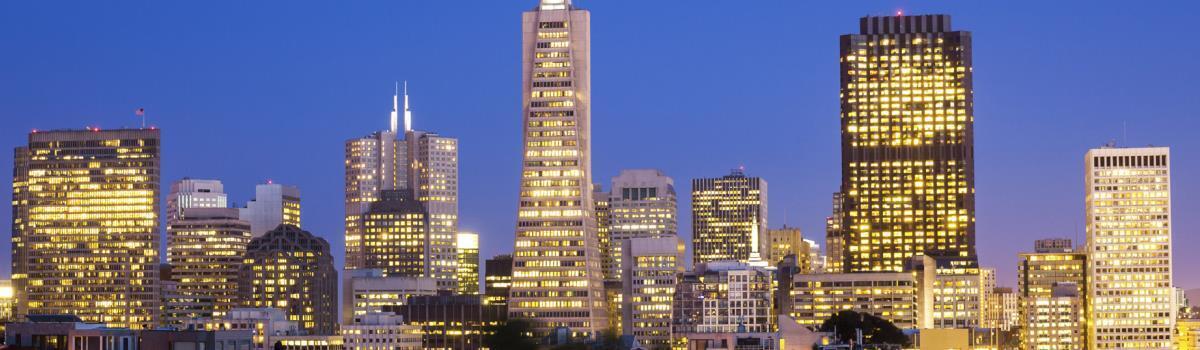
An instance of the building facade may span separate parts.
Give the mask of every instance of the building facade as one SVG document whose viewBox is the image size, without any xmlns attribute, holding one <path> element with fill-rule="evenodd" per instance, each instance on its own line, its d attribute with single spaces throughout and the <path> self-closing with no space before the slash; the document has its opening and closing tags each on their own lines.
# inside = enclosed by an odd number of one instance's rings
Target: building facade
<svg viewBox="0 0 1200 350">
<path fill-rule="evenodd" d="M 481 348 L 489 328 L 501 324 L 506 318 L 503 307 L 484 305 L 478 295 L 457 295 L 444 294 L 433 296 L 410 296 L 404 305 L 392 308 L 387 311 L 394 312 L 409 325 L 419 327 L 423 337 L 423 349 L 438 350 L 471 350 Z"/>
<path fill-rule="evenodd" d="M 1086 216 L 1088 265 L 1089 349 L 1097 350 L 1127 348 L 1154 349 L 1170 349 L 1176 316 L 1172 275 L 1170 158 L 1169 149 L 1164 147 L 1144 148 L 1103 148 L 1090 150 L 1085 157 L 1086 181 Z"/>
<path fill-rule="evenodd" d="M 556 327 L 567 327 L 577 335 L 588 336 L 596 334 L 609 323 L 604 302 L 601 248 L 597 232 L 591 186 L 590 13 L 571 4 L 569 0 L 542 0 L 536 8 L 523 14 L 522 80 L 523 92 L 523 165 L 514 255 L 513 280 L 508 309 L 510 317 L 530 319 L 537 335 L 544 335 Z"/>
<path fill-rule="evenodd" d="M 223 185 L 219 180 L 197 179 L 185 178 L 172 183 L 170 192 L 167 198 L 167 221 L 168 225 L 175 220 L 180 218 L 182 209 L 197 208 L 229 208 L 227 196 L 223 189 Z"/>
<path fill-rule="evenodd" d="M 749 261 L 751 256 L 765 254 L 767 246 L 765 237 L 760 237 L 760 233 L 767 233 L 767 181 L 756 177 L 747 177 L 741 169 L 735 169 L 731 174 L 717 178 L 693 179 L 692 187 L 693 262 L 697 264 L 710 262 L 731 260 L 745 262 Z"/>
<path fill-rule="evenodd" d="M 285 224 L 251 240 L 247 247 L 240 276 L 241 283 L 239 293 L 242 306 L 254 308 L 277 308 L 285 311 L 289 320 L 296 322 L 302 330 L 313 335 L 334 335 L 338 321 L 336 314 L 337 306 L 337 276 L 328 242 L 294 226 Z"/>
<path fill-rule="evenodd" d="M 300 216 L 301 212 L 300 199 L 300 190 L 296 187 L 269 182 L 255 186 L 255 198 L 245 204 L 247 205 L 239 210 L 241 219 L 250 223 L 252 235 L 257 238 L 283 224 L 300 227 Z"/>
<path fill-rule="evenodd" d="M 1042 239 L 1035 242 L 1034 252 L 1019 254 L 1020 260 L 1018 267 L 1018 287 L 1016 291 L 1020 304 L 1019 308 L 1022 333 L 1022 342 L 1028 344 L 1030 331 L 1038 325 L 1027 323 L 1037 319 L 1032 316 L 1038 303 L 1050 303 L 1056 285 L 1067 284 L 1077 287 L 1076 296 L 1080 303 L 1064 304 L 1060 299 L 1057 306 L 1062 307 L 1073 305 L 1082 308 L 1074 312 L 1084 314 L 1087 303 L 1087 293 L 1085 289 L 1088 284 L 1088 253 L 1075 249 L 1070 239 Z M 1079 324 L 1082 328 L 1078 331 L 1086 335 L 1086 324 Z"/>
<path fill-rule="evenodd" d="M 380 200 L 370 204 L 370 209 L 361 215 L 360 226 L 361 239 L 367 243 L 358 249 L 361 253 L 355 265 L 365 269 L 381 269 L 385 276 L 418 277 L 427 277 L 436 280 L 442 290 L 453 291 L 457 286 L 457 259 L 456 248 L 451 247 L 449 256 L 446 252 L 445 242 L 435 230 L 427 206 L 414 197 L 412 191 L 405 189 L 380 191 Z"/>
<path fill-rule="evenodd" d="M 391 310 L 404 304 L 410 296 L 435 295 L 440 291 L 435 279 L 424 277 L 385 276 L 381 270 L 375 269 L 359 269 L 355 270 L 346 270 L 343 281 L 341 311 L 341 325 L 354 324 L 356 318 L 365 315 L 384 312 L 384 310 Z"/>
<path fill-rule="evenodd" d="M 343 338 L 343 350 L 422 350 L 422 335 L 419 327 L 405 324 L 403 318 L 391 313 L 371 313 L 358 316 L 354 319 L 352 324 L 343 324 L 339 330 Z"/>
<path fill-rule="evenodd" d="M 800 268 L 803 273 L 808 273 L 813 271 L 813 258 L 811 255 L 811 246 L 804 240 L 800 229 L 785 226 L 777 229 L 768 229 L 767 236 L 768 248 L 764 257 L 772 266 L 777 266 L 783 258 L 789 255 L 793 255 L 797 257 L 797 262 Z"/>
<path fill-rule="evenodd" d="M 798 274 L 793 276 L 791 295 L 792 300 L 790 314 L 800 324 L 813 327 L 817 327 L 838 312 L 846 310 L 869 314 L 887 320 L 902 329 L 915 328 L 917 324 L 917 282 L 912 274 L 900 272 L 846 273 Z"/>
<path fill-rule="evenodd" d="M 28 144 L 15 150 L 13 192 L 13 284 L 17 294 L 18 315 L 43 314 L 73 314 L 88 322 L 138 329 L 155 327 L 159 323 L 161 307 L 158 270 L 160 259 L 159 202 L 161 137 L 158 129 L 134 129 L 112 130 L 91 129 L 87 130 L 36 131 L 28 135 Z"/>
<path fill-rule="evenodd" d="M 860 19 L 860 33 L 841 36 L 841 87 L 842 209 L 843 269 L 848 272 L 883 271 L 902 271 L 909 258 L 931 252 L 975 260 L 975 223 L 973 133 L 972 47 L 970 32 L 952 30 L 949 15 L 901 16 L 871 16 Z"/>
<path fill-rule="evenodd" d="M 735 261 L 723 261 L 697 265 L 694 271 L 684 272 L 676 285 L 672 311 L 672 334 L 704 333 L 757 332 L 770 332 L 775 330 L 776 320 L 773 310 L 774 296 L 772 290 L 773 278 L 772 271 L 768 268 Z"/>
<path fill-rule="evenodd" d="M 499 255 L 485 261 L 484 281 L 484 303 L 487 305 L 497 305 L 507 307 L 512 280 L 512 272 L 513 260 L 511 255 Z"/>
<path fill-rule="evenodd" d="M 614 270 L 606 274 L 615 280 L 621 280 L 621 271 L 622 241 L 634 238 L 676 237 L 678 232 L 677 202 L 673 179 L 655 169 L 625 169 L 613 178 L 609 202 L 610 228 L 609 226 L 610 248 L 609 254 Z"/>
<path fill-rule="evenodd" d="M 180 210 L 176 219 L 167 225 L 167 261 L 171 269 L 170 280 L 177 282 L 176 292 L 183 296 L 206 298 L 212 303 L 201 307 L 213 317 L 220 317 L 229 310 L 240 305 L 239 296 L 240 275 L 247 246 L 251 238 L 251 228 L 248 222 L 240 220 L 238 210 L 231 208 L 189 208 Z"/>
<path fill-rule="evenodd" d="M 685 266 L 685 245 L 678 237 L 666 236 L 653 238 L 632 238 L 622 240 L 622 303 L 621 310 L 622 330 L 624 335 L 632 335 L 644 346 L 649 348 L 670 346 L 672 337 L 671 328 L 672 307 L 676 286 Z"/>
<path fill-rule="evenodd" d="M 458 232 L 456 242 L 456 258 L 457 256 L 456 276 L 458 287 L 458 294 L 472 295 L 476 295 L 480 294 L 480 275 L 479 238 L 478 234 L 467 232 Z"/>
<path fill-rule="evenodd" d="M 1084 303 L 1078 286 L 1073 283 L 1057 283 L 1049 295 L 1034 296 L 1028 299 L 1023 321 L 1022 336 L 1022 348 L 1034 350 L 1079 350 L 1087 348 L 1083 330 L 1086 326 L 1086 320 L 1084 314 Z"/>
</svg>

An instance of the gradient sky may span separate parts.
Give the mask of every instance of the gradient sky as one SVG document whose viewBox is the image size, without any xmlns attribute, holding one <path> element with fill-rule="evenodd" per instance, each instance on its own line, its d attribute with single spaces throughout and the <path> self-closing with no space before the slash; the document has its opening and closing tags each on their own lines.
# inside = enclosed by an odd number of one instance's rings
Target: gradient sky
<svg viewBox="0 0 1200 350">
<path fill-rule="evenodd" d="M 1083 238 L 1083 153 L 1112 139 L 1128 145 L 1170 145 L 1173 153 L 1175 276 L 1179 287 L 1200 288 L 1198 239 L 1200 196 L 1199 88 L 1200 41 L 1194 37 L 1200 2 L 1011 1 L 576 1 L 592 11 L 594 179 L 605 184 L 622 168 L 658 167 L 675 179 L 680 196 L 681 234 L 690 239 L 689 191 L 691 178 L 721 176 L 738 165 L 770 182 L 770 226 L 799 226 L 807 237 L 823 241 L 823 223 L 839 181 L 838 35 L 857 31 L 857 19 L 864 15 L 948 13 L 956 29 L 974 32 L 978 252 L 984 265 L 998 268 L 1001 285 L 1014 286 L 1018 252 L 1031 250 L 1034 239 L 1053 237 Z M 0 2 L 0 148 L 22 146 L 30 129 L 135 126 L 134 109 L 145 107 L 151 123 L 163 129 L 163 188 L 183 176 L 222 179 L 233 201 L 244 203 L 253 194 L 253 185 L 269 179 L 301 187 L 304 228 L 328 239 L 342 264 L 343 141 L 386 128 L 394 80 L 409 80 L 416 128 L 458 137 L 461 143 L 461 229 L 482 233 L 483 257 L 511 251 L 520 168 L 520 15 L 537 1 L 250 1 Z M 11 170 L 11 151 L 2 151 L 0 164 Z M 0 210 L 0 221 L 9 222 L 9 210 Z M 7 239 L 0 259 L 8 260 Z"/>
</svg>

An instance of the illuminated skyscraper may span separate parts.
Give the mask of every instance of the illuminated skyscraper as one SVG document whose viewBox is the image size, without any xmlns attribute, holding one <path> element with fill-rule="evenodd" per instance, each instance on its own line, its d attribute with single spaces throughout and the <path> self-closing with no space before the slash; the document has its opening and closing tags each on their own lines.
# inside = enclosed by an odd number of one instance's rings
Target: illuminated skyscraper
<svg viewBox="0 0 1200 350">
<path fill-rule="evenodd" d="M 458 216 L 458 139 L 412 129 L 412 115 L 406 86 L 403 96 L 403 110 L 401 110 L 399 86 L 394 97 L 389 130 L 379 131 L 365 137 L 348 140 L 345 144 L 345 209 L 346 269 L 383 268 L 374 263 L 386 257 L 371 256 L 370 247 L 393 244 L 380 239 L 387 239 L 390 235 L 375 235 L 365 238 L 363 217 L 376 201 L 380 201 L 385 190 L 406 190 L 424 207 L 427 225 L 423 239 L 428 241 L 423 250 L 424 257 L 433 262 L 430 274 L 437 276 L 452 276 L 455 269 L 455 250 Z M 440 289 L 455 291 L 457 284 L 449 277 L 438 277 Z M 403 124 L 399 123 L 402 111 Z M 403 139 L 397 139 L 398 135 L 403 135 Z"/>
<path fill-rule="evenodd" d="M 456 275 L 458 287 L 458 294 L 463 294 L 478 295 L 480 292 L 479 249 L 479 235 L 474 233 L 466 232 L 458 232 L 456 242 L 456 250 L 457 264 Z"/>
<path fill-rule="evenodd" d="M 731 174 L 718 178 L 692 179 L 693 260 L 694 264 L 731 260 L 745 262 L 749 261 L 752 255 L 765 256 L 768 247 L 765 235 L 767 231 L 767 182 L 757 177 L 746 177 L 740 169 L 735 169 Z"/>
<path fill-rule="evenodd" d="M 880 271 L 901 271 L 908 258 L 932 251 L 939 255 L 975 259 L 975 227 L 971 34 L 965 31 L 952 31 L 948 15 L 865 17 L 860 20 L 860 33 L 841 36 L 841 64 L 842 206 L 843 270 L 847 272 Z"/>
<path fill-rule="evenodd" d="M 280 225 L 275 229 L 251 240 L 247 247 L 243 266 L 239 277 L 240 281 L 239 295 L 243 306 L 257 308 L 278 308 L 285 311 L 289 320 L 297 323 L 302 330 L 315 335 L 334 335 L 338 321 L 337 306 L 338 281 L 328 243 L 324 239 L 291 225 Z"/>
<path fill-rule="evenodd" d="M 677 237 L 677 202 L 673 179 L 654 169 L 630 169 L 621 171 L 619 175 L 613 178 L 609 203 L 609 228 L 610 248 L 609 255 L 612 262 L 612 269 L 606 275 L 615 280 L 621 280 L 622 241 L 634 238 Z"/>
<path fill-rule="evenodd" d="M 222 183 L 218 180 L 195 179 L 186 178 L 173 182 L 167 200 L 167 225 L 180 217 L 180 213 L 183 209 L 194 208 L 225 208 L 229 207 L 227 196 L 223 189 Z"/>
<path fill-rule="evenodd" d="M 593 336 L 609 323 L 605 309 L 601 250 L 596 228 L 591 187 L 590 62 L 590 12 L 571 5 L 569 0 L 542 0 L 536 8 L 523 14 L 523 55 L 522 76 L 524 154 L 514 258 L 514 272 L 509 309 L 510 317 L 530 319 L 536 333 L 542 335 L 556 327 L 569 327 L 575 335 Z"/>
<path fill-rule="evenodd" d="M 255 186 L 255 198 L 240 209 L 240 219 L 250 223 L 252 236 L 256 237 L 260 236 L 282 224 L 300 227 L 300 217 L 301 213 L 300 200 L 300 190 L 296 187 L 269 182 L 265 184 L 260 184 Z"/>
<path fill-rule="evenodd" d="M 1086 216 L 1088 265 L 1089 349 L 1171 349 L 1176 316 L 1172 275 L 1170 157 L 1167 147 L 1142 148 L 1103 148 L 1090 150 L 1085 156 L 1086 178 Z"/>
<path fill-rule="evenodd" d="M 159 272 L 159 216 L 160 133 L 157 129 L 91 130 L 38 131 L 29 134 L 27 146 L 18 148 L 15 153 L 14 182 L 13 279 L 18 295 L 18 314 L 74 314 L 86 321 L 122 327 L 143 328 L 156 327 L 160 317 Z"/>
<path fill-rule="evenodd" d="M 170 279 L 178 283 L 175 292 L 180 295 L 211 301 L 200 306 L 206 314 L 210 314 L 214 317 L 223 317 L 226 312 L 240 305 L 238 298 L 240 273 L 246 248 L 251 238 L 250 224 L 240 219 L 237 208 L 187 208 L 180 212 L 181 216 L 167 225 L 167 261 L 171 268 Z"/>
</svg>

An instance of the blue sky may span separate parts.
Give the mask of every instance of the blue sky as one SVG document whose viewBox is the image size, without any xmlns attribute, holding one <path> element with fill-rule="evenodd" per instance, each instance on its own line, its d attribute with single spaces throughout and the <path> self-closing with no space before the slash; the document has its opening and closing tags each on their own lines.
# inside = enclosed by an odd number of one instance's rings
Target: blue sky
<svg viewBox="0 0 1200 350">
<path fill-rule="evenodd" d="M 604 184 L 622 168 L 655 167 L 675 178 L 681 196 L 682 234 L 690 238 L 689 179 L 722 175 L 738 165 L 770 182 L 770 225 L 800 226 L 807 237 L 823 240 L 823 222 L 839 180 L 837 36 L 855 31 L 862 15 L 947 13 L 956 28 L 974 32 L 978 251 L 984 264 L 998 268 L 1001 284 L 1015 286 L 1016 253 L 1030 250 L 1035 239 L 1049 237 L 1083 238 L 1083 153 L 1112 139 L 1128 145 L 1169 145 L 1173 154 L 1175 267 L 1178 286 L 1200 288 L 1200 275 L 1184 269 L 1200 263 L 1197 255 L 1200 200 L 1200 138 L 1196 138 L 1200 42 L 1191 37 L 1200 7 L 1198 2 L 1020 1 L 890 1 L 824 2 L 762 1 L 575 1 L 592 12 L 594 178 Z M 511 251 L 520 159 L 520 12 L 532 8 L 534 1 L 466 1 L 39 2 L 6 1 L 0 7 L 0 147 L 18 147 L 31 129 L 135 126 L 134 109 L 146 107 L 150 123 L 164 129 L 163 185 L 185 176 L 222 179 L 233 200 L 243 203 L 253 194 L 253 185 L 269 179 L 302 187 L 305 228 L 330 240 L 339 259 L 342 253 L 342 141 L 386 128 L 393 82 L 408 79 L 417 128 L 461 138 L 461 227 L 481 233 L 484 257 Z M 0 152 L 0 164 L 11 165 L 11 152 Z"/>
</svg>

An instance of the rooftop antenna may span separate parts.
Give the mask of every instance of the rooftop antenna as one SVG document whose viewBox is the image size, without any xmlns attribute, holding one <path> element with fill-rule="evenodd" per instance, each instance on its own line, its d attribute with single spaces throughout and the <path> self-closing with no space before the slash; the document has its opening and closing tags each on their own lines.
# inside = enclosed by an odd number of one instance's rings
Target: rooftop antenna
<svg viewBox="0 0 1200 350">
<path fill-rule="evenodd" d="M 1128 143 L 1127 134 L 1127 121 L 1123 121 L 1123 131 L 1122 129 L 1123 135 L 1122 140 L 1122 144 L 1126 145 L 1130 144 Z"/>
<path fill-rule="evenodd" d="M 409 103 L 409 97 L 407 91 L 407 81 L 404 81 L 404 127 L 406 132 L 411 131 L 412 115 Z"/>
<path fill-rule="evenodd" d="M 135 115 L 141 118 L 141 128 L 146 128 L 145 108 L 139 108 L 135 110 Z"/>
<path fill-rule="evenodd" d="M 393 108 L 390 115 L 390 128 L 389 130 L 393 133 L 397 131 L 398 125 L 398 104 L 399 86 L 399 82 L 395 82 L 395 90 L 393 98 Z"/>
</svg>

